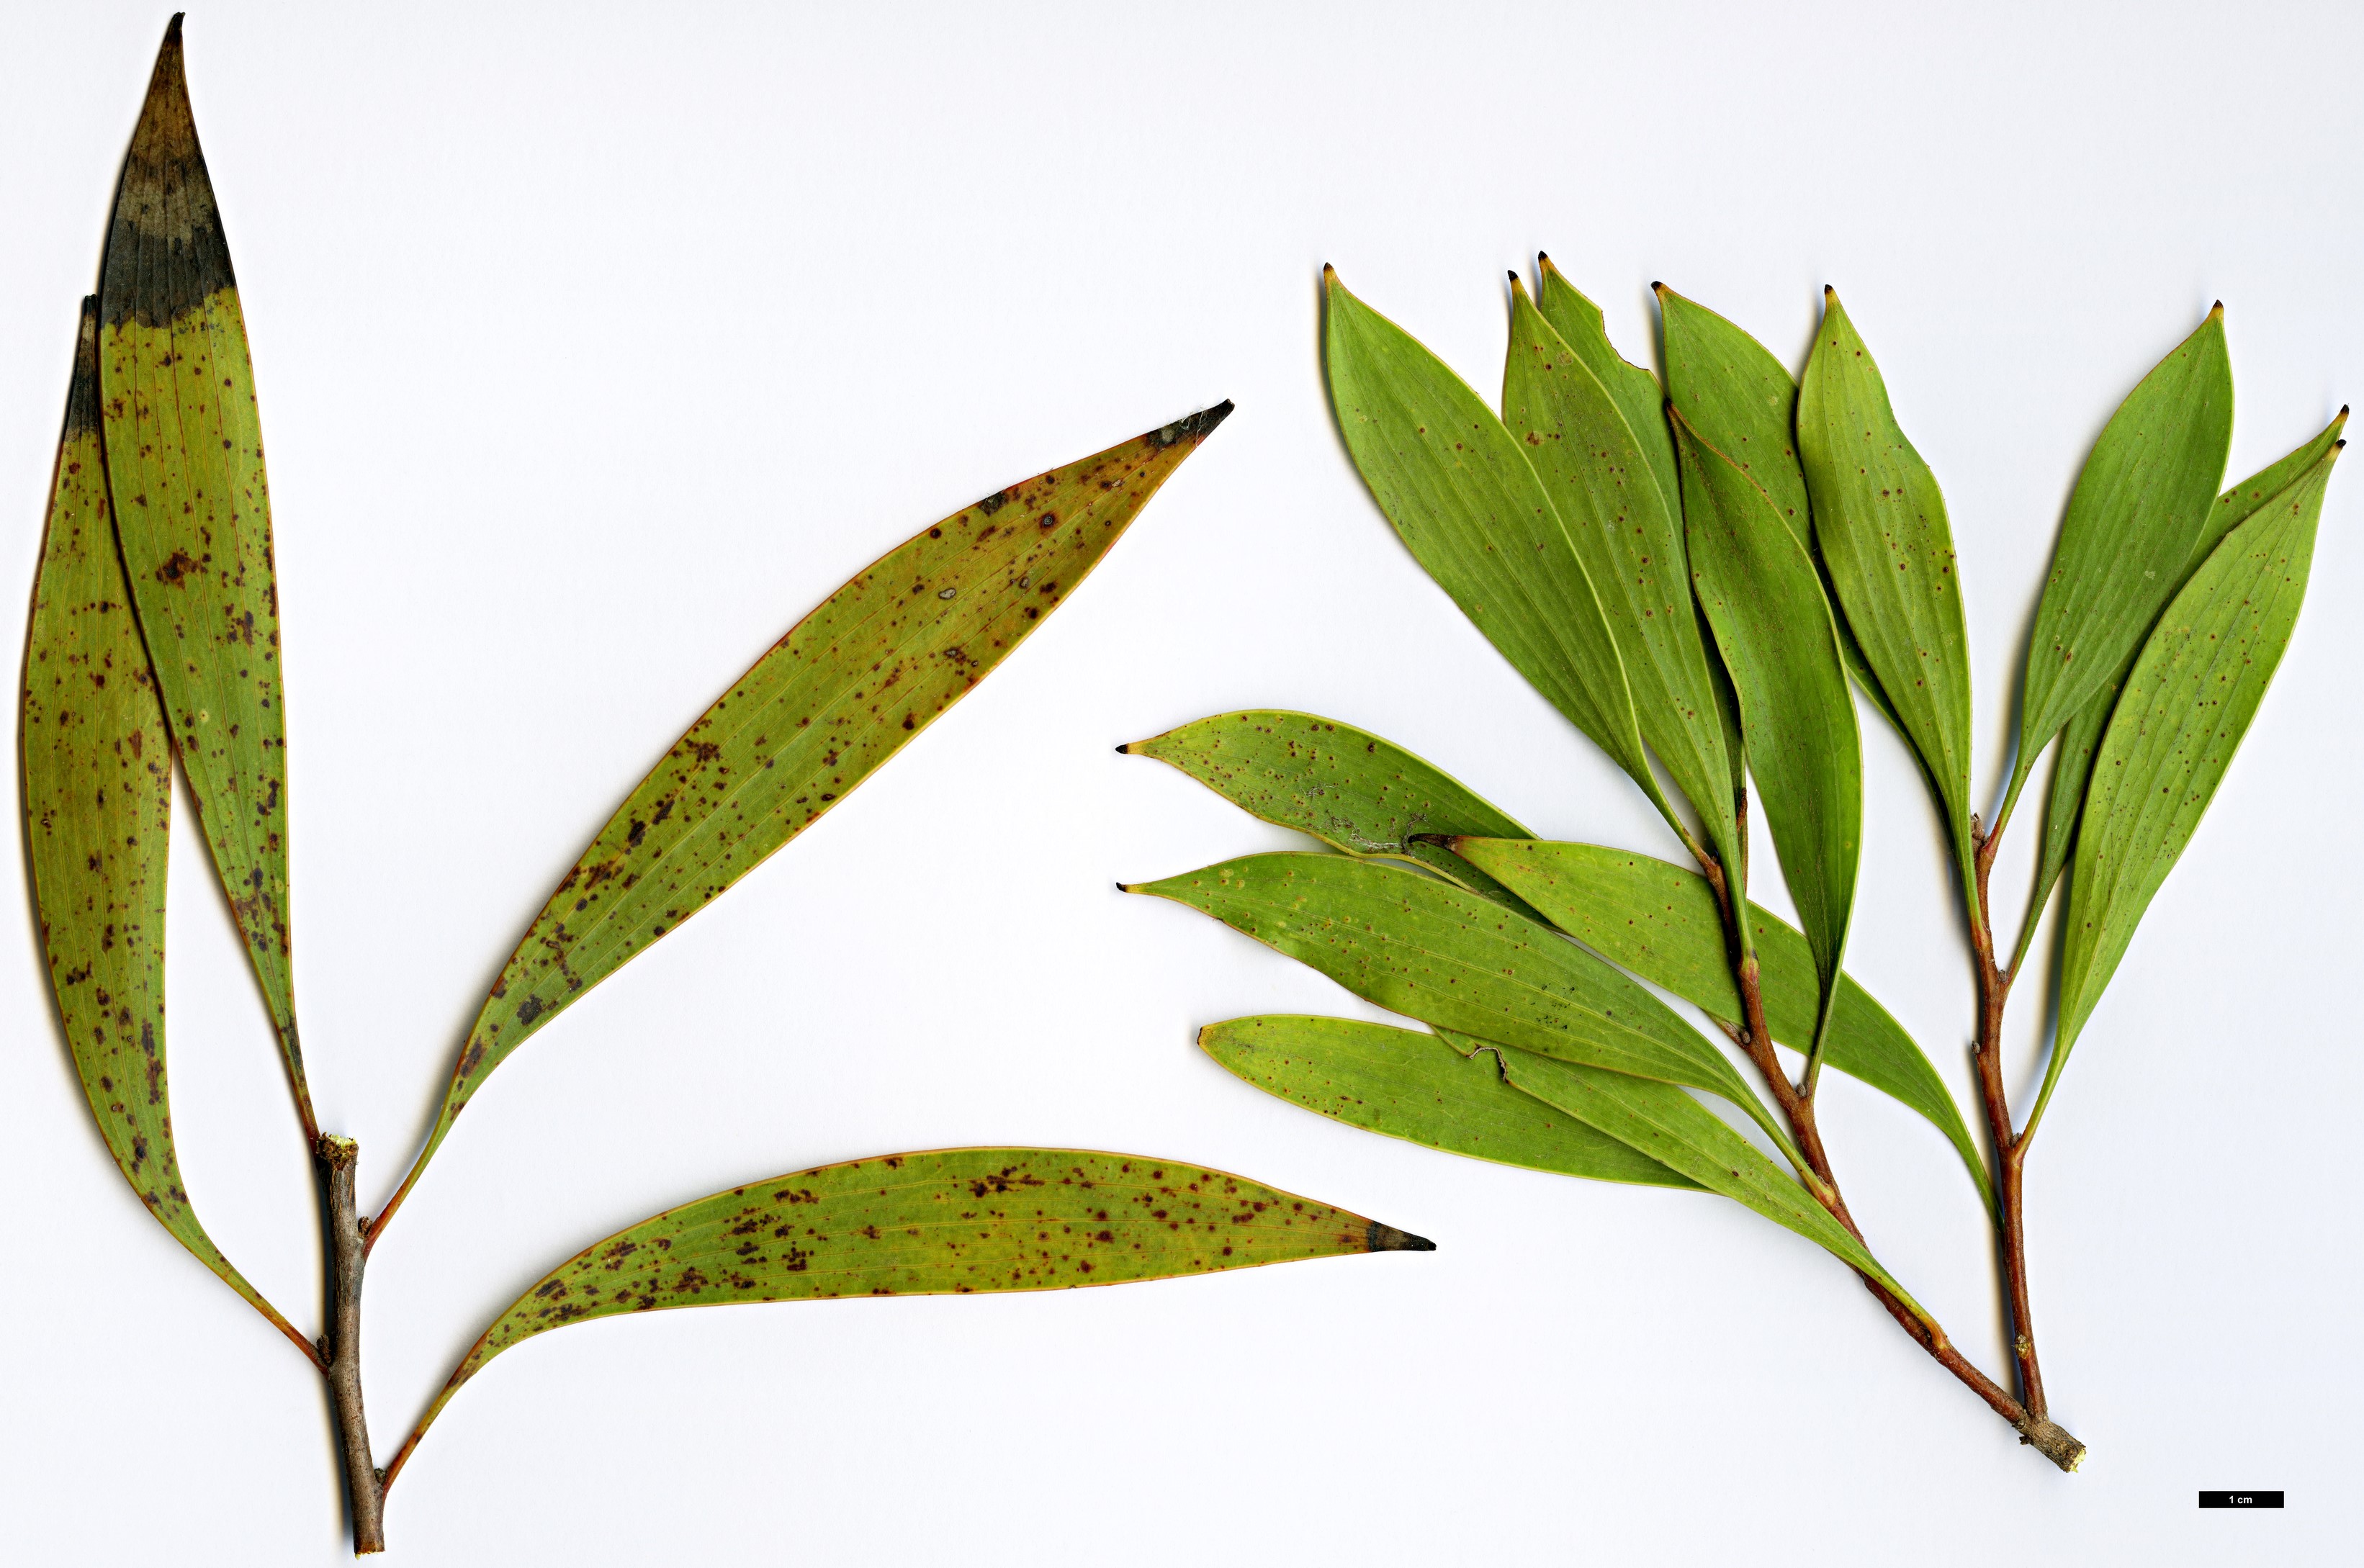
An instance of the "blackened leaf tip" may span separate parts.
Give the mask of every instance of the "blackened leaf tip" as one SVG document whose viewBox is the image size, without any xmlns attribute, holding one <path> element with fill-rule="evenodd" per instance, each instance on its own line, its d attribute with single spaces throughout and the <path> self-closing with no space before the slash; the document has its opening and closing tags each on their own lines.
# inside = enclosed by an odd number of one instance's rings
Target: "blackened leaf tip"
<svg viewBox="0 0 2364 1568">
<path fill-rule="evenodd" d="M 1228 399 L 1218 405 L 1187 417 L 1152 432 L 1149 439 L 1158 448 L 1166 448 L 1186 440 L 1201 441 L 1226 419 L 1235 406 Z"/>
<path fill-rule="evenodd" d="M 1130 743 L 1121 743 L 1114 748 L 1115 753 L 1119 755 L 1130 755 Z"/>
<path fill-rule="evenodd" d="M 1368 1224 L 1366 1238 L 1368 1250 L 1372 1251 L 1433 1251 L 1437 1248 L 1433 1241 L 1372 1219 Z"/>
</svg>

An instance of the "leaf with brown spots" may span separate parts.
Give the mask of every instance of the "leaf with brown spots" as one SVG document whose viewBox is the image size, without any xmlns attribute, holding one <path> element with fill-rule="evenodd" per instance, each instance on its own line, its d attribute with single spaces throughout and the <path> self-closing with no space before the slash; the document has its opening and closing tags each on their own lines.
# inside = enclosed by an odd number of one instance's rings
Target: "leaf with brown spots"
<svg viewBox="0 0 2364 1568">
<path fill-rule="evenodd" d="M 871 1296 L 1037 1291 L 1128 1283 L 1370 1251 L 1433 1250 L 1433 1243 L 1372 1219 L 1218 1171 L 1126 1155 L 1068 1150 L 977 1148 L 890 1156 L 806 1170 L 733 1188 L 663 1212 L 588 1248 L 549 1274 L 502 1313 L 463 1358 L 385 1473 L 389 1486 L 418 1440 L 459 1389 L 501 1351 L 544 1331 L 597 1317 L 698 1306 Z"/>
<path fill-rule="evenodd" d="M 172 1129 L 165 1052 L 163 949 L 171 785 L 166 728 L 115 546 L 103 467 L 97 402 L 97 301 L 84 301 L 74 371 L 38 573 L 21 692 L 20 737 L 27 844 L 51 985 L 75 1066 L 112 1156 L 146 1208 L 184 1246 L 307 1352 L 314 1350 L 225 1258 L 201 1225 L 183 1184 Z"/>
<path fill-rule="evenodd" d="M 824 814 L 992 671 L 1067 596 L 1126 529 L 1151 495 L 1231 411 L 1228 402 L 994 494 L 916 535 L 864 570 L 791 629 L 702 716 L 629 795 L 536 917 L 474 1021 L 424 1152 L 376 1224 L 382 1228 L 478 1088 L 506 1056 L 597 983 L 697 912 Z"/>
</svg>

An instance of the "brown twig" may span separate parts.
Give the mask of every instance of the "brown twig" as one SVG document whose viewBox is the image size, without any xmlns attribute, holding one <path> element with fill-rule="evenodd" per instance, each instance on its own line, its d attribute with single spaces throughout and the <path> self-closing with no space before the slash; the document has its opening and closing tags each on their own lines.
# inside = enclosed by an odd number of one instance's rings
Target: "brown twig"
<svg viewBox="0 0 2364 1568">
<path fill-rule="evenodd" d="M 350 1139 L 323 1134 L 315 1145 L 325 1205 L 324 1225 L 329 1254 L 329 1331 L 322 1349 L 336 1419 L 351 1507 L 355 1556 L 383 1551 L 383 1476 L 374 1466 L 368 1438 L 361 1379 L 360 1332 L 362 1291 L 365 1261 L 364 1234 L 354 1195 L 358 1145 Z"/>
</svg>

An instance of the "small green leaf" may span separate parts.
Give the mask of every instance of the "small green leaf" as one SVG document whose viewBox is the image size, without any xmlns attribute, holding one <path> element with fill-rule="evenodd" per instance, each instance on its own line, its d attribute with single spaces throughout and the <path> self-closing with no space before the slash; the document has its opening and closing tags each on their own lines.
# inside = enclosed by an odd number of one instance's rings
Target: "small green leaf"
<svg viewBox="0 0 2364 1568">
<path fill-rule="evenodd" d="M 609 973 L 706 906 L 831 808 L 1001 663 L 1079 584 L 1165 480 L 1231 411 L 1229 402 L 996 493 L 919 533 L 864 570 L 786 634 L 700 717 L 618 808 L 534 921 L 475 1020 L 427 1146 L 393 1202 L 398 1205 L 477 1089 L 507 1055 Z"/>
<path fill-rule="evenodd" d="M 2013 962 L 2014 970 L 2032 940 L 2038 917 L 2072 851 L 2077 821 L 2082 810 L 2095 751 L 2140 648 L 2134 648 L 2104 688 L 2092 695 L 2064 728 L 2057 747 L 2030 904 Z M 2192 553 L 2173 584 L 2178 592 L 2226 534 L 2293 484 L 2337 444 L 2348 413 L 2345 406 L 2319 435 L 2217 497 Z"/>
<path fill-rule="evenodd" d="M 124 167 L 107 244 L 100 290 L 100 384 L 107 470 L 128 584 L 149 647 L 166 651 L 155 669 L 181 764 L 278 1034 L 308 1139 L 315 1134 L 293 1002 L 286 838 L 288 813 L 279 626 L 268 490 L 253 379 L 239 295 L 187 95 L 178 27 L 163 41 Z"/>
<path fill-rule="evenodd" d="M 2104 687 L 2113 684 L 2175 589 L 2205 527 L 2223 476 L 2232 432 L 2233 388 L 2220 304 L 2193 333 L 2158 363 L 2125 398 L 2097 440 L 2072 493 L 2032 631 L 2024 683 L 2018 758 L 2007 800 L 2013 798 L 2046 743 Z"/>
<path fill-rule="evenodd" d="M 1602 1068 L 1700 1087 L 1730 1098 L 1790 1153 L 1786 1136 L 1727 1058 L 1638 984 L 1549 929 L 1475 895 L 1383 862 L 1310 853 L 1272 853 L 1241 858 L 1156 883 L 1125 887 L 1190 906 L 1315 969 L 1368 1002 L 1425 1022 Z"/>
<path fill-rule="evenodd" d="M 51 987 L 77 1071 L 111 1155 L 134 1193 L 169 1232 L 307 1354 L 314 1350 L 222 1254 L 200 1224 L 183 1183 L 172 1128 L 165 1043 L 164 929 L 172 790 L 168 731 L 117 555 L 104 473 L 97 380 L 97 300 L 84 301 L 76 359 L 39 562 L 28 639 L 20 727 L 26 841 Z"/>
<path fill-rule="evenodd" d="M 1460 1050 L 1496 1053 L 1506 1082 L 1540 1101 L 1578 1118 L 1712 1191 L 1717 1192 L 1824 1248 L 1844 1262 L 1884 1285 L 1925 1322 L 1928 1317 L 1857 1240 L 1810 1195 L 1742 1136 L 1691 1096 L 1674 1085 L 1588 1067 L 1486 1040 L 1463 1037 L 1454 1041 Z"/>
<path fill-rule="evenodd" d="M 1511 1165 L 1593 1179 L 1695 1189 L 1700 1184 L 1567 1114 L 1553 1110 L 1505 1083 L 1494 1060 L 1478 1061 L 1433 1035 L 1344 1018 L 1274 1015 L 1242 1018 L 1206 1027 L 1198 1037 L 1201 1048 L 1225 1069 L 1267 1093 L 1344 1123 L 1438 1150 Z"/>
<path fill-rule="evenodd" d="M 1834 1004 L 1855 894 L 1861 838 L 1862 787 L 1859 735 L 1834 623 L 1813 562 L 1767 496 L 1737 465 L 1699 439 L 1678 414 L 1675 417 L 1691 564 L 1699 596 L 1739 696 L 1748 762 L 1819 978 L 1822 1019 L 1810 1055 L 1810 1084 Z"/>
<path fill-rule="evenodd" d="M 2029 1129 L 2040 1118 L 2062 1069 L 2152 899 L 2189 842 L 2243 740 L 2292 636 L 2304 595 L 2323 496 L 2339 450 L 2336 446 L 2292 484 L 2225 537 L 2172 601 L 2142 650 L 2102 740 L 2077 840 L 2060 973 L 2057 1040 Z"/>
<path fill-rule="evenodd" d="M 1764 492 L 1812 558 L 1826 595 L 1828 573 L 1813 535 L 1808 493 L 1795 442 L 1796 384 L 1784 366 L 1753 337 L 1729 319 L 1657 283 L 1666 342 L 1668 400 L 1703 440 L 1742 469 Z M 1850 675 L 1890 722 L 1902 728 L 1843 618 L 1834 614 L 1840 651 Z"/>
<path fill-rule="evenodd" d="M 1521 674 L 1639 784 L 1671 826 L 1680 824 L 1647 763 L 1622 662 L 1586 568 L 1521 445 L 1472 389 L 1409 334 L 1357 299 L 1325 268 L 1324 373 L 1341 434 L 1375 501 L 1417 561 Z"/>
<path fill-rule="evenodd" d="M 1729 1027 L 1742 1022 L 1742 1007 L 1729 966 L 1716 896 L 1697 873 L 1646 856 L 1579 842 L 1456 840 L 1455 851 L 1528 900 L 1556 927 L 1612 962 L 1682 998 Z M 1842 976 L 1825 1044 L 1827 1064 L 1882 1091 L 1928 1119 L 1955 1146 L 1989 1209 L 1992 1199 L 1985 1165 L 1950 1094 L 1924 1054 L 1900 1024 L 1850 977 Z M 1816 1030 L 1814 963 L 1802 936 L 1753 903 L 1748 907 L 1768 1029 L 1778 1041 L 1803 1052 Z"/>
<path fill-rule="evenodd" d="M 1966 628 L 1955 556 L 1943 496 L 1933 474 L 1896 423 L 1879 371 L 1832 291 L 1826 290 L 1824 317 L 1801 388 L 1797 430 L 1816 534 L 1846 620 L 1933 784 L 1960 865 L 1972 860 L 1968 773 L 1972 714 Z"/>
<path fill-rule="evenodd" d="M 831 1164 L 747 1184 L 660 1213 L 586 1249 L 540 1281 L 500 1315 L 465 1355 L 385 1473 L 387 1485 L 455 1393 L 498 1354 L 543 1331 L 606 1316 L 712 1305 L 901 1296 L 1043 1291 L 1199 1274 L 1309 1259 L 1390 1251 L 1433 1251 L 1433 1243 L 1358 1215 L 1204 1167 L 1097 1151 L 988 1147 L 932 1151 Z"/>
<path fill-rule="evenodd" d="M 1513 274 L 1511 335 L 1502 391 L 1503 424 L 1522 442 L 1591 583 L 1620 653 L 1641 733 L 1701 817 L 1718 863 L 1737 869 L 1740 860 L 1732 774 L 1686 566 L 1682 521 L 1675 498 L 1662 495 L 1645 449 L 1609 391 L 1536 310 Z"/>
</svg>

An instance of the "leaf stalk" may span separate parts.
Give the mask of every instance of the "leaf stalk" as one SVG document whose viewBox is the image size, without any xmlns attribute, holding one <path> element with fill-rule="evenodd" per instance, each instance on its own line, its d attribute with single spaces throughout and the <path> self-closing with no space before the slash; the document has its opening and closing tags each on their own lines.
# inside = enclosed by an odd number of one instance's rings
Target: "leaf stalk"
<svg viewBox="0 0 2364 1568">
<path fill-rule="evenodd" d="M 361 1374 L 360 1333 L 362 1294 L 366 1256 L 363 1228 L 354 1195 L 358 1145 L 351 1139 L 323 1134 L 314 1147 L 323 1204 L 324 1240 L 327 1244 L 329 1328 L 322 1350 L 346 1478 L 355 1556 L 383 1551 L 384 1475 L 374 1465 L 367 1430 Z"/>
</svg>

